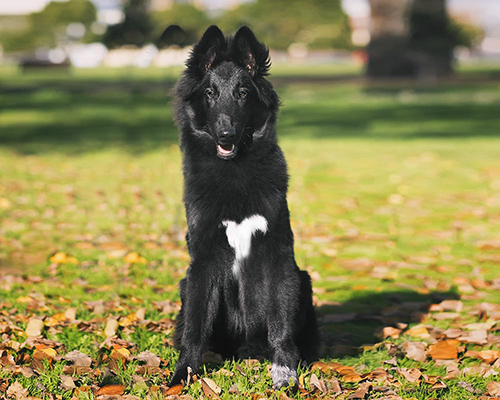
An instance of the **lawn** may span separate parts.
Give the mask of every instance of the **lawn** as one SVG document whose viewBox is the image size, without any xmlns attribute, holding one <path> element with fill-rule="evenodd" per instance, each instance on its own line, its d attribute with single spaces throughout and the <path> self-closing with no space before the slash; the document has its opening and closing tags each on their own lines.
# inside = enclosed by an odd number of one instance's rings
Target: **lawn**
<svg viewBox="0 0 500 400">
<path fill-rule="evenodd" d="M 316 75 L 291 68 L 277 68 L 274 81 L 283 103 L 279 124 L 280 142 L 287 157 L 291 176 L 289 198 L 298 264 L 311 273 L 324 342 L 323 359 L 309 368 L 302 366 L 299 392 L 272 393 L 267 360 L 220 360 L 217 355 L 207 353 L 207 362 L 194 384 L 169 391 L 165 385 L 178 357 L 171 340 L 179 304 L 178 282 L 184 275 L 189 262 L 184 239 L 186 227 L 182 202 L 181 158 L 171 113 L 169 93 L 179 70 L 77 71 L 70 75 L 49 73 L 21 75 L 11 69 L 0 69 L 0 362 L 0 396 L 19 399 L 29 396 L 47 399 L 91 399 L 114 394 L 130 399 L 172 395 L 186 399 L 203 397 L 240 398 L 436 399 L 453 400 L 500 397 L 500 82 L 490 70 L 478 80 L 468 69 L 456 79 L 434 86 L 400 83 L 367 84 L 361 80 L 329 75 L 323 65 Z"/>
</svg>

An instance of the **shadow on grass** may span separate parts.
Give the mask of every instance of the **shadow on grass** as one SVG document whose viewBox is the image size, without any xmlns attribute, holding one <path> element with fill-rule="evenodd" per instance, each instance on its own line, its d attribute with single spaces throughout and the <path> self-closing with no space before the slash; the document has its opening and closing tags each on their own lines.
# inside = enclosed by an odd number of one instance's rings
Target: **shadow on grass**
<svg viewBox="0 0 500 400">
<path fill-rule="evenodd" d="M 380 342 L 384 339 L 377 336 L 381 329 L 388 326 L 397 327 L 402 324 L 419 323 L 428 312 L 430 305 L 449 299 L 459 299 L 459 295 L 453 291 L 445 292 L 435 292 L 424 294 L 408 291 L 394 291 L 390 292 L 372 292 L 356 295 L 343 304 L 325 305 L 316 308 L 321 327 L 325 351 L 324 356 L 333 357 L 340 357 L 358 354 L 360 346 Z"/>
<path fill-rule="evenodd" d="M 3 81 L 0 90 L 0 104 L 4 112 L 0 134 L 0 147 L 24 154 L 35 154 L 48 152 L 79 153 L 119 147 L 133 153 L 150 151 L 177 143 L 177 133 L 172 117 L 170 92 L 175 82 L 171 79 L 130 80 L 110 81 L 85 78 L 42 80 L 17 78 L 14 82 Z M 281 137 L 320 138 L 348 138 L 393 139 L 488 137 L 499 135 L 500 117 L 498 111 L 498 98 L 491 93 L 481 94 L 481 86 L 449 85 L 413 90 L 409 100 L 405 97 L 405 88 L 401 86 L 371 86 L 359 91 L 356 85 L 342 86 L 345 97 L 338 95 L 333 81 L 330 92 L 308 100 L 301 99 L 300 93 L 285 94 L 278 130 Z M 326 84 L 305 82 L 307 89 L 314 95 L 316 88 L 329 89 Z M 279 93 L 288 87 L 282 79 L 275 82 Z M 421 97 L 417 102 L 410 100 L 421 95 L 430 96 L 428 104 Z"/>
</svg>

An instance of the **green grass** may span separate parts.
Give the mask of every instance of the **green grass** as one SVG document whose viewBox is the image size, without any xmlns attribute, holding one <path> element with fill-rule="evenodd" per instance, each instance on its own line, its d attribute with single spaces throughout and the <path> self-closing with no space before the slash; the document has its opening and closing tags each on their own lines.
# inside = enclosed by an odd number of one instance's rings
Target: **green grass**
<svg viewBox="0 0 500 400">
<path fill-rule="evenodd" d="M 460 78 L 437 86 L 398 83 L 368 84 L 324 79 L 330 76 L 324 67 L 318 68 L 319 80 L 302 68 L 278 68 L 274 82 L 283 102 L 278 131 L 291 174 L 289 198 L 298 264 L 312 273 L 319 316 L 356 313 L 356 317 L 340 323 L 325 323 L 322 328 L 325 344 L 325 360 L 353 366 L 360 372 L 370 372 L 392 357 L 385 345 L 359 353 L 359 346 L 381 342 L 373 334 L 382 327 L 399 323 L 416 324 L 415 315 L 400 305 L 406 302 L 436 303 L 445 298 L 460 298 L 465 306 L 458 324 L 477 321 L 470 312 L 479 302 L 500 303 L 500 294 L 490 283 L 500 277 L 494 251 L 478 249 L 478 241 L 500 239 L 500 82 Z M 52 73 L 20 75 L 13 69 L 1 69 L 0 74 L 0 314 L 0 331 L 7 315 L 20 330 L 1 333 L 22 344 L 25 339 L 24 329 L 31 315 L 51 316 L 76 306 L 78 320 L 93 322 L 94 328 L 86 333 L 73 324 L 45 329 L 44 336 L 62 343 L 67 351 L 78 350 L 96 359 L 111 351 L 99 349 L 108 316 L 126 317 L 144 306 L 146 320 L 167 322 L 175 318 L 175 312 L 164 314 L 152 302 L 179 299 L 177 285 L 189 263 L 184 240 L 185 224 L 182 202 L 181 160 L 168 95 L 179 70 L 118 70 L 77 71 L 64 77 Z M 225 398 L 234 382 L 242 394 L 264 393 L 271 387 L 265 361 L 253 369 L 241 362 L 227 361 L 223 367 L 235 376 L 217 375 L 220 365 L 208 364 L 202 376 L 210 376 L 222 387 Z M 394 371 L 390 372 L 402 385 L 395 389 L 402 398 L 457 400 L 475 397 L 457 382 L 466 381 L 483 395 L 488 381 L 499 378 L 472 376 L 446 381 L 449 388 L 432 393 L 428 384 L 409 384 Z M 137 345 L 132 354 L 148 350 L 165 359 L 164 369 L 174 369 L 177 354 L 165 339 L 171 338 L 171 327 L 155 333 L 141 323 L 118 329 L 118 336 Z M 18 380 L 34 396 L 49 398 L 49 392 L 70 399 L 73 392 L 61 390 L 59 378 L 66 362 L 56 361 L 35 379 L 0 369 L 0 382 Z M 129 361 L 106 381 L 126 385 L 125 393 L 145 397 L 152 387 L 164 385 L 167 378 L 153 374 L 143 384 L 134 379 L 137 361 Z M 418 367 L 432 376 L 446 373 L 432 361 L 417 363 L 398 353 L 398 367 Z M 78 264 L 51 265 L 49 257 L 59 251 L 77 258 Z M 103 376 L 77 376 L 75 386 L 91 386 L 103 382 Z M 486 286 L 467 293 L 457 279 L 482 281 Z M 134 251 L 146 258 L 146 264 L 127 264 L 122 257 Z M 424 322 L 444 329 L 458 325 L 450 320 L 436 321 L 424 314 Z M 104 300 L 104 314 L 95 314 L 83 302 Z M 198 382 L 185 391 L 196 399 L 202 392 Z M 398 311 L 391 323 L 383 318 L 388 307 Z M 236 366 L 253 378 L 253 383 L 239 372 Z M 311 371 L 303 369 L 307 385 Z M 401 345 L 405 338 L 388 341 Z M 462 367 L 476 361 L 464 359 Z"/>
</svg>

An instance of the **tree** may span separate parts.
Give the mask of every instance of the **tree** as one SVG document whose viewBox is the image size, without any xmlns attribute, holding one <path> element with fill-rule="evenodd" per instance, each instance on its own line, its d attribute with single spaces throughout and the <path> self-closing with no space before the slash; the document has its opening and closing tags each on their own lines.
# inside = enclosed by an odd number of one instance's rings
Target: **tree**
<svg viewBox="0 0 500 400">
<path fill-rule="evenodd" d="M 340 0 L 258 0 L 254 2 L 243 3 L 238 7 L 228 11 L 221 16 L 217 22 L 224 32 L 233 33 L 242 25 L 248 25 L 254 30 L 257 36 L 271 48 L 286 50 L 293 42 L 301 42 L 312 48 L 351 48 L 349 19 L 342 9 Z"/>
<path fill-rule="evenodd" d="M 117 47 L 128 44 L 140 47 L 153 41 L 153 37 L 154 27 L 150 17 L 149 0 L 129 0 L 125 6 L 123 11 L 125 16 L 123 22 L 109 26 L 103 37 L 103 43 L 109 48 Z"/>
<path fill-rule="evenodd" d="M 191 4 L 183 3 L 173 3 L 168 9 L 152 13 L 152 19 L 155 26 L 154 40 L 158 47 L 164 47 L 170 45 L 186 46 L 195 43 L 201 36 L 206 28 L 211 23 L 205 12 Z"/>
<path fill-rule="evenodd" d="M 6 52 L 33 50 L 40 47 L 55 47 L 68 38 L 67 31 L 68 24 L 75 23 L 82 24 L 85 29 L 84 34 L 88 35 L 90 31 L 90 27 L 96 19 L 96 9 L 93 3 L 88 0 L 69 0 L 64 2 L 50 2 L 42 11 L 28 15 L 27 28 L 19 32 L 15 32 L 2 38 L 2 44 Z"/>
<path fill-rule="evenodd" d="M 382 77 L 415 77 L 427 79 L 433 79 L 449 75 L 453 72 L 453 50 L 458 45 L 472 46 L 475 37 L 480 36 L 480 31 L 451 20 L 446 12 L 446 0 L 370 0 L 371 12 L 371 41 L 367 49 L 369 57 L 367 73 L 370 77 L 378 78 Z"/>
</svg>

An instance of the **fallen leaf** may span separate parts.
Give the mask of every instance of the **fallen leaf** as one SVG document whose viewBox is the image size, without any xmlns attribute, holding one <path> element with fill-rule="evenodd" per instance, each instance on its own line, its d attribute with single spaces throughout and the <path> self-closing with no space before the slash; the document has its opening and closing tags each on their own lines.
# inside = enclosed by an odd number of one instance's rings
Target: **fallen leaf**
<svg viewBox="0 0 500 400">
<path fill-rule="evenodd" d="M 402 330 L 397 328 L 392 327 L 388 326 L 390 327 L 383 327 L 382 329 L 375 333 L 375 336 L 382 339 L 385 339 L 389 337 L 395 339 L 399 338 L 400 334 Z"/>
<path fill-rule="evenodd" d="M 113 336 L 116 334 L 116 330 L 118 329 L 119 324 L 117 320 L 113 318 L 109 318 L 107 321 L 106 326 L 104 332 L 107 337 Z"/>
<path fill-rule="evenodd" d="M 481 241 L 477 242 L 476 245 L 480 250 L 500 250 L 500 240 L 496 240 L 492 239 L 494 240 L 489 240 Z"/>
<path fill-rule="evenodd" d="M 466 357 L 475 358 L 481 359 L 489 364 L 493 364 L 496 360 L 500 358 L 500 352 L 499 350 L 493 351 L 495 350 L 483 350 L 479 351 L 467 351 L 464 356 Z"/>
<path fill-rule="evenodd" d="M 325 383 L 324 380 L 321 380 L 313 373 L 310 378 L 309 382 L 309 386 L 310 384 L 312 390 L 318 390 L 322 393 L 326 393 L 327 392 L 327 388 Z"/>
<path fill-rule="evenodd" d="M 237 387 L 235 383 L 234 382 L 228 391 L 229 394 L 235 394 L 239 396 L 241 394 Z"/>
<path fill-rule="evenodd" d="M 54 349 L 46 347 L 48 348 L 35 349 L 35 350 L 32 357 L 37 360 L 53 360 L 57 355 L 57 353 Z"/>
<path fill-rule="evenodd" d="M 458 356 L 458 341 L 454 340 L 446 340 L 444 341 L 438 342 L 429 346 L 428 351 L 428 355 L 435 360 L 440 359 L 456 359 Z"/>
<path fill-rule="evenodd" d="M 460 317 L 460 314 L 455 312 L 442 312 L 438 313 L 432 314 L 432 318 L 435 320 L 439 320 L 456 319 Z"/>
<path fill-rule="evenodd" d="M 40 336 L 44 327 L 44 323 L 41 319 L 37 318 L 30 318 L 30 320 L 29 320 L 25 331 L 27 336 L 29 337 L 33 337 Z"/>
<path fill-rule="evenodd" d="M 74 366 L 79 367 L 90 367 L 92 360 L 90 357 L 83 353 L 77 350 L 73 350 L 65 355 L 64 357 L 61 357 L 65 360 L 71 362 Z"/>
<path fill-rule="evenodd" d="M 495 397 L 500 397 L 500 382 L 494 381 L 490 381 L 487 385 L 487 390 L 489 395 Z"/>
<path fill-rule="evenodd" d="M 439 304 L 443 311 L 461 312 L 463 308 L 463 304 L 461 301 L 457 300 L 444 300 Z"/>
<path fill-rule="evenodd" d="M 167 396 L 180 395 L 182 391 L 183 387 L 181 384 L 179 384 L 168 388 L 168 389 L 163 392 L 162 392 L 164 396 Z"/>
<path fill-rule="evenodd" d="M 61 264 L 77 264 L 78 260 L 74 257 L 69 257 L 66 253 L 62 252 L 57 252 L 48 260 L 52 263 Z"/>
<path fill-rule="evenodd" d="M 23 387 L 20 383 L 16 381 L 11 385 L 9 387 L 6 393 L 8 398 L 9 397 L 15 397 L 16 399 L 17 400 L 21 400 L 26 398 L 28 394 L 28 390 Z"/>
<path fill-rule="evenodd" d="M 71 390 L 75 388 L 76 388 L 73 378 L 70 376 L 65 375 L 61 375 L 60 377 L 61 381 L 61 387 L 65 390 Z"/>
<path fill-rule="evenodd" d="M 349 395 L 347 399 L 350 400 L 362 400 L 366 398 L 368 394 L 368 393 L 372 388 L 371 384 L 367 383 L 369 384 L 360 385 L 360 387 L 354 392 Z"/>
<path fill-rule="evenodd" d="M 201 380 L 202 388 L 203 392 L 207 398 L 218 398 L 222 391 L 222 390 L 214 381 L 209 378 L 202 378 Z"/>
<path fill-rule="evenodd" d="M 423 325 L 418 325 L 408 329 L 405 333 L 405 334 L 413 337 L 421 338 L 425 339 L 430 337 L 430 334 L 427 328 Z"/>
<path fill-rule="evenodd" d="M 123 260 L 127 263 L 133 264 L 132 263 L 146 264 L 148 262 L 147 261 L 144 257 L 140 256 L 137 252 L 130 252 L 125 256 Z"/>
<path fill-rule="evenodd" d="M 126 386 L 120 385 L 108 385 L 101 387 L 95 394 L 98 396 L 112 396 L 119 395 L 123 394 L 125 387 Z"/>
<path fill-rule="evenodd" d="M 144 366 L 153 367 L 159 367 L 161 361 L 159 357 L 153 353 L 147 350 L 140 353 L 134 358 L 146 365 Z"/>
<path fill-rule="evenodd" d="M 422 375 L 421 371 L 416 368 L 406 369 L 407 368 L 404 368 L 400 369 L 399 373 L 404 376 L 407 381 L 411 383 L 415 383 L 419 381 L 419 380 Z"/>
<path fill-rule="evenodd" d="M 411 359 L 419 362 L 423 362 L 427 359 L 426 348 L 426 344 L 422 342 L 405 342 L 402 346 L 404 352 L 407 357 Z"/>
<path fill-rule="evenodd" d="M 487 339 L 488 335 L 487 330 L 483 329 L 481 330 L 477 330 L 468 332 L 457 339 L 463 342 L 475 344 L 479 344 L 483 345 L 488 343 Z"/>
</svg>

